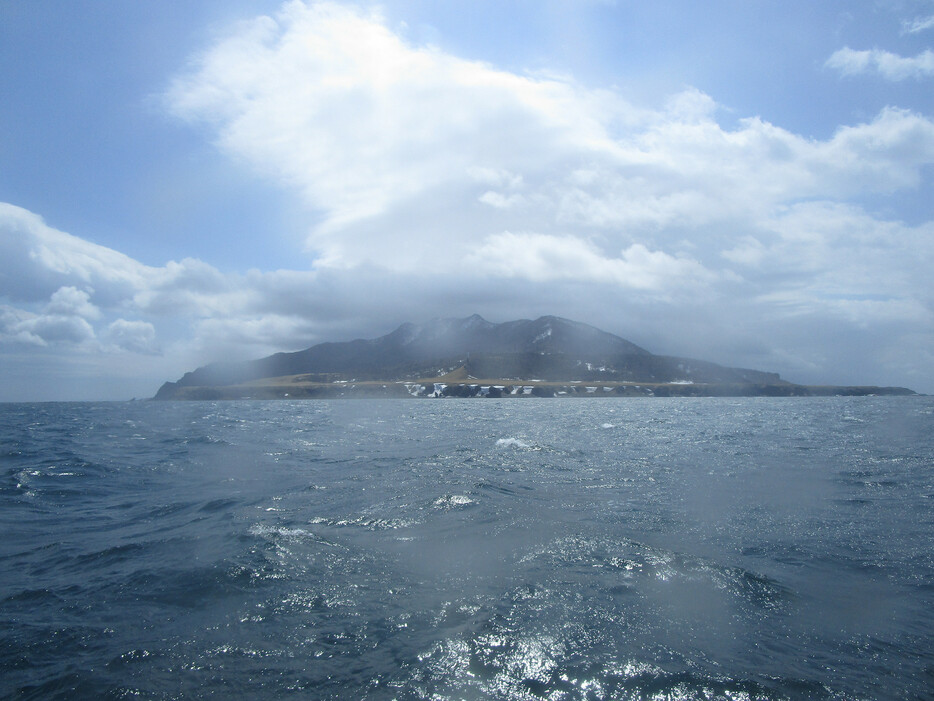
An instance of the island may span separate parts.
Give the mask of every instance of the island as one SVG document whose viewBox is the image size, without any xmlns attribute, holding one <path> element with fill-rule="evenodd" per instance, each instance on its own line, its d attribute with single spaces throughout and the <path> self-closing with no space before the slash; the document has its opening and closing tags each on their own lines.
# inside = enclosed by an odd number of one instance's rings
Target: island
<svg viewBox="0 0 934 701">
<path fill-rule="evenodd" d="M 557 397 L 629 397 L 911 395 L 915 392 L 903 387 L 801 385 L 785 381 L 776 373 L 722 366 L 702 360 L 654 354 L 629 341 L 586 324 L 554 316 L 492 324 L 477 314 L 463 319 L 435 319 L 424 324 L 406 323 L 387 335 L 372 339 L 321 343 L 301 351 L 276 354 L 253 361 L 212 363 L 187 373 L 176 382 L 165 382 L 153 399 L 161 400 L 285 399 L 390 397 L 411 398 L 477 397 L 490 398 Z"/>
</svg>

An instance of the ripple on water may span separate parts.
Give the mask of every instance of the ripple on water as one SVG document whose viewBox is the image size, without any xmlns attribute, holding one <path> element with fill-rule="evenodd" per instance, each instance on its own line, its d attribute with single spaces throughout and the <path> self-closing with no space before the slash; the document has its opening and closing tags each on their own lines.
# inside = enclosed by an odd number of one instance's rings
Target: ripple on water
<svg viewBox="0 0 934 701">
<path fill-rule="evenodd" d="M 928 697 L 934 666 L 934 559 L 931 555 L 934 440 L 926 398 L 911 404 L 879 400 L 652 400 L 464 402 L 254 402 L 0 407 L 0 527 L 0 696 L 31 698 L 141 698 L 582 699 L 897 699 Z"/>
</svg>

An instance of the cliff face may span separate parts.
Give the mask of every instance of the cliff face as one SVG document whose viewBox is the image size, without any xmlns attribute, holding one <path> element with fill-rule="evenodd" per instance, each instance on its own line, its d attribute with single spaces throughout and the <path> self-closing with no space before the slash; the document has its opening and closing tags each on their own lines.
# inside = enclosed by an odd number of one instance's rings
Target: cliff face
<svg viewBox="0 0 934 701">
<path fill-rule="evenodd" d="M 582 381 L 782 384 L 778 374 L 725 367 L 699 360 L 655 355 L 625 339 L 581 323 L 552 316 L 494 324 L 477 315 L 463 319 L 437 319 L 421 325 L 406 323 L 391 333 L 375 339 L 319 344 L 298 352 L 280 353 L 249 362 L 210 364 L 185 374 L 178 382 L 166 382 L 156 395 L 156 399 L 175 399 L 183 388 L 216 388 L 275 377 L 305 375 L 312 381 L 328 382 L 358 380 L 396 381 L 438 376 L 460 367 L 466 377 L 561 381 Z"/>
</svg>

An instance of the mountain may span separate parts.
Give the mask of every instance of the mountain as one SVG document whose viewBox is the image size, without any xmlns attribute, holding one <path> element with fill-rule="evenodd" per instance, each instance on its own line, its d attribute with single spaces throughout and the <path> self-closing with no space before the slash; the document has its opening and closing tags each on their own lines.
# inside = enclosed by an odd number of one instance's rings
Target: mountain
<svg viewBox="0 0 934 701">
<path fill-rule="evenodd" d="M 475 315 L 462 319 L 436 319 L 421 325 L 406 323 L 385 336 L 374 339 L 322 343 L 297 352 L 279 353 L 254 361 L 213 363 L 185 374 L 178 382 L 166 382 L 156 395 L 157 399 L 213 396 L 192 389 L 240 386 L 269 378 L 282 378 L 282 387 L 292 383 L 389 382 L 412 381 L 448 375 L 465 381 L 476 378 L 548 382 L 625 382 L 692 384 L 726 383 L 744 385 L 792 386 L 774 373 L 726 367 L 694 359 L 655 355 L 627 340 L 582 323 L 552 316 L 495 324 Z"/>
</svg>

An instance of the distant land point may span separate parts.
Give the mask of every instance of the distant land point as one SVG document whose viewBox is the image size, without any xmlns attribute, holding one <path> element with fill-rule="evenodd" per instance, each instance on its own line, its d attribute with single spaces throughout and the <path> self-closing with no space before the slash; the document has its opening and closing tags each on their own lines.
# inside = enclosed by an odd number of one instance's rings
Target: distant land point
<svg viewBox="0 0 934 701">
<path fill-rule="evenodd" d="M 727 367 L 696 359 L 656 355 L 620 337 L 579 322 L 552 316 L 495 324 L 475 315 L 461 319 L 436 319 L 420 325 L 407 323 L 381 338 L 322 343 L 293 353 L 279 353 L 253 361 L 212 363 L 185 374 L 179 381 L 163 383 L 154 400 L 314 399 L 385 397 L 414 398 L 472 397 L 498 398 L 547 397 L 575 397 L 826 396 L 915 395 L 912 390 L 900 387 L 799 385 L 782 380 L 777 373 Z"/>
</svg>

